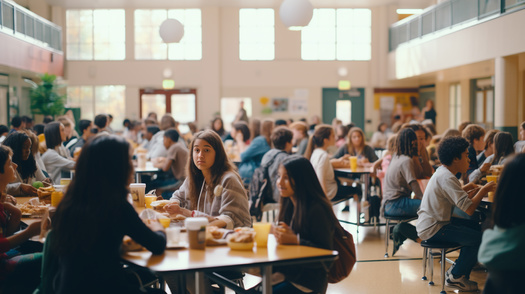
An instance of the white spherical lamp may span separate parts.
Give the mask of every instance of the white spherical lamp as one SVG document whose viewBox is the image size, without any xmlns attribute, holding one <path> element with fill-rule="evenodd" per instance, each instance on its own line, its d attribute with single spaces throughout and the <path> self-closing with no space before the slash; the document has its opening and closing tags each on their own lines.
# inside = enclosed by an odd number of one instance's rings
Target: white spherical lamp
<svg viewBox="0 0 525 294">
<path fill-rule="evenodd" d="M 285 0 L 280 7 L 279 13 L 281 21 L 291 30 L 300 30 L 304 27 L 308 25 L 312 18 L 313 14 L 313 7 L 311 3 L 307 0 Z"/>
<path fill-rule="evenodd" d="M 160 36 L 165 43 L 176 43 L 180 41 L 184 35 L 184 28 L 181 22 L 175 19 L 166 19 L 161 25 L 159 31 Z"/>
</svg>

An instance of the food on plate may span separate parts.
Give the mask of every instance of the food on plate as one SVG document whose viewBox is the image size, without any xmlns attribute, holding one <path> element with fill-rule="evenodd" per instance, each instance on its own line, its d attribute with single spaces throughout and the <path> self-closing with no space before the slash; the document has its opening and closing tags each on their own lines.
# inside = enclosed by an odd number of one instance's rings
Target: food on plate
<svg viewBox="0 0 525 294">
<path fill-rule="evenodd" d="M 22 215 L 37 216 L 41 216 L 45 214 L 49 207 L 48 205 L 34 205 L 28 202 L 27 202 L 23 204 L 18 206 L 18 207 L 21 211 Z"/>
<path fill-rule="evenodd" d="M 51 196 L 52 192 L 55 192 L 55 188 L 53 186 L 49 186 L 47 187 L 42 187 L 38 188 L 37 193 L 40 200 L 41 201 L 45 201 L 43 202 L 50 203 L 51 201 Z"/>
<path fill-rule="evenodd" d="M 180 202 L 177 200 L 156 200 L 151 203 L 151 207 L 155 210 L 160 211 L 164 211 L 164 207 L 169 204 L 175 203 L 179 204 Z"/>
<path fill-rule="evenodd" d="M 254 244 L 254 240 L 255 234 L 254 230 L 251 228 L 241 227 L 243 228 L 236 228 L 233 233 L 229 234 L 227 238 L 228 238 L 228 245 L 230 249 L 237 250 L 252 250 Z"/>
<path fill-rule="evenodd" d="M 177 221 L 184 221 L 186 218 L 187 217 L 181 214 L 176 214 L 178 215 L 174 215 L 173 217 L 170 216 L 171 219 Z"/>
<path fill-rule="evenodd" d="M 45 186 L 44 185 L 41 181 L 35 181 L 32 185 L 33 187 L 37 189 Z"/>
</svg>

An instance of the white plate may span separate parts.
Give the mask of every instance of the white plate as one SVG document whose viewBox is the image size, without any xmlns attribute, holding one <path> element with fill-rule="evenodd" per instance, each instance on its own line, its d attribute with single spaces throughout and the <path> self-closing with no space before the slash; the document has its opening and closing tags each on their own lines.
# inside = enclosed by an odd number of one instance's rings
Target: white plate
<svg viewBox="0 0 525 294">
<path fill-rule="evenodd" d="M 188 248 L 188 244 L 184 242 L 172 243 L 167 242 L 166 249 L 183 249 Z"/>
</svg>

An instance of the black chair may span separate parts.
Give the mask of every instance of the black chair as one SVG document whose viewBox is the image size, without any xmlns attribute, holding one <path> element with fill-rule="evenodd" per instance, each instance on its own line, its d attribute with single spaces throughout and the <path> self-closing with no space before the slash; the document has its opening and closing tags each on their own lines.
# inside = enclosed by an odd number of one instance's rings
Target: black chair
<svg viewBox="0 0 525 294">
<path fill-rule="evenodd" d="M 388 252 L 388 245 L 389 245 L 391 222 L 395 222 L 395 224 L 402 222 L 409 222 L 413 220 L 417 219 L 417 216 L 393 216 L 385 214 L 384 217 L 386 221 L 385 228 L 385 253 L 384 257 L 387 258 L 389 257 Z"/>
<path fill-rule="evenodd" d="M 434 285 L 433 278 L 433 258 L 434 254 L 433 250 L 436 249 L 440 251 L 441 261 L 441 279 L 442 289 L 440 294 L 446 294 L 446 291 L 444 290 L 445 284 L 445 272 L 446 254 L 453 251 L 460 249 L 462 246 L 457 243 L 451 242 L 431 242 L 426 240 L 421 242 L 421 246 L 424 248 L 423 259 L 423 275 L 422 280 L 427 280 L 426 273 L 427 261 L 428 259 L 428 265 L 430 269 L 430 280 L 429 285 Z M 452 261 L 449 262 L 453 263 Z"/>
</svg>

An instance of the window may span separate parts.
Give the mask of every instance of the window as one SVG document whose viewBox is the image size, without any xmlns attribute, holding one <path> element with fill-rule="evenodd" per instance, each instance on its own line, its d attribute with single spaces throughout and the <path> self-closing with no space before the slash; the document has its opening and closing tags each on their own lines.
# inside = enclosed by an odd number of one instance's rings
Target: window
<svg viewBox="0 0 525 294">
<path fill-rule="evenodd" d="M 125 118 L 125 86 L 111 85 L 107 86 L 84 86 L 68 87 L 67 92 L 67 107 L 79 107 L 81 110 L 81 118 L 86 119 L 93 120 L 96 115 L 102 113 L 111 114 L 113 117 L 113 121 L 110 127 L 115 130 L 119 130 L 122 129 L 122 123 Z"/>
<path fill-rule="evenodd" d="M 371 11 L 368 9 L 314 9 L 313 17 L 309 25 L 303 29 L 301 35 L 302 39 L 301 54 L 303 60 L 371 60 Z"/>
<path fill-rule="evenodd" d="M 275 49 L 274 38 L 275 40 L 274 18 L 275 14 L 273 9 L 240 9 L 239 14 L 239 58 L 242 60 L 274 60 L 275 56 Z"/>
<path fill-rule="evenodd" d="M 67 60 L 125 60 L 125 13 L 123 9 L 98 9 L 94 10 L 66 10 L 66 34 Z"/>
<path fill-rule="evenodd" d="M 347 125 L 351 123 L 352 121 L 352 104 L 350 100 L 337 100 L 336 105 L 336 118 L 341 120 L 343 125 Z"/>
<path fill-rule="evenodd" d="M 245 97 L 241 98 L 221 98 L 220 113 L 221 117 L 224 123 L 224 127 L 227 131 L 231 131 L 231 124 L 234 120 L 240 108 L 240 102 L 244 100 L 244 109 L 246 110 L 248 118 L 252 118 L 252 103 L 251 98 Z"/>
<path fill-rule="evenodd" d="M 449 118 L 449 127 L 452 128 L 457 129 L 458 126 L 461 122 L 461 85 L 459 84 L 451 84 L 449 90 L 450 90 L 449 107 L 450 114 Z"/>
<path fill-rule="evenodd" d="M 134 14 L 135 32 L 135 59 L 142 60 L 202 60 L 202 32 L 201 9 L 172 9 L 168 10 L 162 9 L 155 9 L 151 10 L 141 9 L 137 9 Z M 169 18 L 176 19 L 182 23 L 184 27 L 184 35 L 179 43 L 166 44 L 162 40 L 159 34 L 159 29 L 162 22 Z"/>
</svg>

